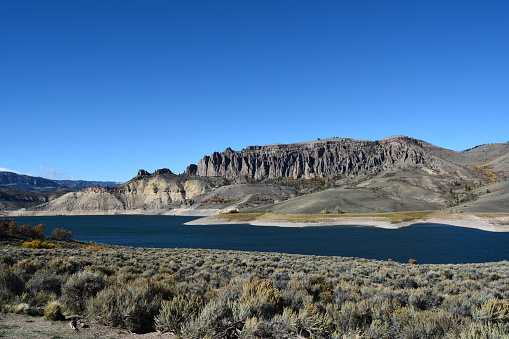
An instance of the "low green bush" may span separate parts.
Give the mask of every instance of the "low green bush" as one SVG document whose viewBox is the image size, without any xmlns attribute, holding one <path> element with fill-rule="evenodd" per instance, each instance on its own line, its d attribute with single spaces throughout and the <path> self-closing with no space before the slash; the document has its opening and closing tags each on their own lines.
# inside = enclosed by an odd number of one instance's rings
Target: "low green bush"
<svg viewBox="0 0 509 339">
<path fill-rule="evenodd" d="M 64 278 L 59 276 L 55 276 L 51 271 L 47 270 L 40 270 L 35 272 L 31 279 L 25 284 L 26 289 L 34 296 L 41 292 L 51 293 L 55 295 L 60 295 L 62 286 L 66 280 Z"/>
<path fill-rule="evenodd" d="M 69 277 L 69 278 L 62 287 L 62 293 L 60 299 L 60 301 L 66 310 L 74 314 L 83 314 L 86 309 L 88 299 L 96 295 L 100 291 L 104 289 L 108 284 L 107 280 L 100 274 L 88 271 L 81 271 Z"/>
<path fill-rule="evenodd" d="M 175 296 L 172 300 L 162 301 L 161 308 L 159 313 L 155 318 L 155 329 L 160 332 L 172 332 L 176 334 L 182 334 L 182 328 L 184 323 L 195 320 L 203 305 L 203 301 L 195 295 L 183 294 Z"/>
<path fill-rule="evenodd" d="M 62 313 L 62 308 L 61 304 L 55 301 L 49 303 L 44 309 L 43 313 L 45 320 L 58 321 L 66 319 Z"/>
<path fill-rule="evenodd" d="M 5 303 L 9 302 L 15 297 L 21 295 L 24 289 L 24 285 L 22 280 L 15 274 L 9 270 L 5 269 L 0 269 L 0 306 Z"/>
<path fill-rule="evenodd" d="M 312 304 L 308 304 L 303 308 L 299 310 L 298 319 L 298 327 L 301 328 L 301 333 L 303 333 L 307 336 L 316 337 L 324 337 L 333 332 L 334 327 L 332 318 L 319 309 L 316 305 Z"/>
<path fill-rule="evenodd" d="M 460 333 L 459 338 L 462 339 L 505 339 L 509 338 L 509 324 L 489 324 L 471 323 L 469 327 L 465 330 Z"/>
<path fill-rule="evenodd" d="M 490 323 L 509 323 L 509 304 L 496 298 L 493 298 L 488 301 L 482 305 L 482 307 L 478 310 L 476 310 L 474 316 L 483 323 L 487 324 Z"/>
<path fill-rule="evenodd" d="M 160 293 L 159 286 L 148 279 L 140 278 L 125 285 L 113 285 L 101 291 L 89 301 L 88 315 L 102 324 L 117 327 L 121 327 L 135 333 L 146 333 L 154 330 L 155 317 L 158 313 L 160 309 L 162 299 Z"/>
</svg>

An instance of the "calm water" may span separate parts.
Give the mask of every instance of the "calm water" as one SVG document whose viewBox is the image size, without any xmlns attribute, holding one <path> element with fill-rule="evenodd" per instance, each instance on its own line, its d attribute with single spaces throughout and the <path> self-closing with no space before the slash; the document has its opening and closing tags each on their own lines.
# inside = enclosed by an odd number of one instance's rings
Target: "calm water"
<svg viewBox="0 0 509 339">
<path fill-rule="evenodd" d="M 439 224 L 419 224 L 395 230 L 391 230 L 364 226 L 331 226 L 298 228 L 239 225 L 215 225 L 193 226 L 183 225 L 196 217 L 170 216 L 119 215 L 116 216 L 65 216 L 43 217 L 18 217 L 14 218 L 20 225 L 27 224 L 34 226 L 40 223 L 46 224 L 46 233 L 50 234 L 52 229 L 62 227 L 73 232 L 74 239 L 109 244 L 140 247 L 177 248 L 197 248 L 260 251 L 335 256 L 358 257 L 385 260 L 389 258 L 401 262 L 407 262 L 411 257 L 421 263 L 465 263 L 509 260 L 509 233 L 496 233 Z"/>
</svg>

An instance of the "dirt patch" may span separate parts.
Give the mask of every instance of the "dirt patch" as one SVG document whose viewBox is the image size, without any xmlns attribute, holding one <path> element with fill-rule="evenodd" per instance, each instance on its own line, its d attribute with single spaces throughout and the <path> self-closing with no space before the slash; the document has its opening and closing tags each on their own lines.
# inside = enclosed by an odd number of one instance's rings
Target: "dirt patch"
<svg viewBox="0 0 509 339">
<path fill-rule="evenodd" d="M 134 334 L 124 330 L 107 327 L 93 322 L 85 322 L 86 328 L 80 328 L 77 332 L 71 329 L 69 325 L 70 321 L 50 321 L 46 320 L 42 317 L 34 317 L 8 313 L 6 314 L 0 314 L 0 338 L 17 338 L 21 339 L 32 338 L 44 339 L 48 338 L 55 339 L 80 338 L 82 339 L 95 338 L 107 338 L 116 339 L 129 338 L 152 339 L 158 338 L 173 339 L 176 337 L 166 333 L 165 334 L 156 332 L 145 334 Z"/>
</svg>

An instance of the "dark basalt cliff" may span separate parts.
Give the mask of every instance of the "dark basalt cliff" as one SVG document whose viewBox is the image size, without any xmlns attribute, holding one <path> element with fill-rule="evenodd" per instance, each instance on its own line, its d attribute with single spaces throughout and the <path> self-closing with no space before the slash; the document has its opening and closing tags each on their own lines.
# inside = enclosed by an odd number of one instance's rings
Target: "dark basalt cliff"
<svg viewBox="0 0 509 339">
<path fill-rule="evenodd" d="M 339 175 L 361 175 L 388 170 L 399 167 L 407 167 L 424 166 L 434 170 L 440 170 L 440 161 L 429 154 L 420 141 L 406 137 L 398 136 L 376 141 L 370 141 L 346 139 L 332 139 L 285 145 L 278 144 L 263 146 L 250 146 L 241 151 L 234 151 L 229 148 L 221 153 L 215 152 L 210 156 L 206 156 L 196 165 L 188 166 L 188 173 L 201 176 L 220 176 L 230 178 L 246 177 L 252 179 L 275 178 L 287 177 L 300 178 L 331 177 Z"/>
</svg>

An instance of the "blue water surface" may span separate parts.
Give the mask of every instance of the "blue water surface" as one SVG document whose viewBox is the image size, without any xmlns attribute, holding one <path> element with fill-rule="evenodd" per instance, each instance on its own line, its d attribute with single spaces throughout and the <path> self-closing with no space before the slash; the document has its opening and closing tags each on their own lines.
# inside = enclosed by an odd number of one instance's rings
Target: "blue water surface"
<svg viewBox="0 0 509 339">
<path fill-rule="evenodd" d="M 497 233 L 440 224 L 418 224 L 398 229 L 386 229 L 363 226 L 280 227 L 256 226 L 241 224 L 209 225 L 184 225 L 197 217 L 175 216 L 122 215 L 113 216 L 88 216 L 14 217 L 18 224 L 28 224 L 32 226 L 42 223 L 46 225 L 46 233 L 50 235 L 53 228 L 62 227 L 73 232 L 74 239 L 109 244 L 139 247 L 170 248 L 193 248 L 275 252 L 316 255 L 355 257 L 384 260 L 391 258 L 395 261 L 406 262 L 411 258 L 421 263 L 466 263 L 499 261 L 509 259 L 509 233 Z"/>
</svg>

